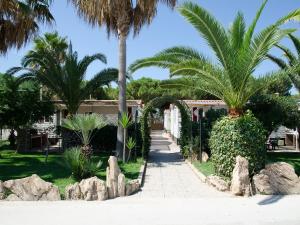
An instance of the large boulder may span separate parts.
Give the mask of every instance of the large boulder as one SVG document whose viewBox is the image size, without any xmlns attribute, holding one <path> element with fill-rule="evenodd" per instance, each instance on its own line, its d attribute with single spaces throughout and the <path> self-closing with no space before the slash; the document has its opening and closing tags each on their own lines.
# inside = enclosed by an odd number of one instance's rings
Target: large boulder
<svg viewBox="0 0 300 225">
<path fill-rule="evenodd" d="M 3 200 L 5 197 L 5 189 L 2 181 L 0 181 L 0 200 Z"/>
<path fill-rule="evenodd" d="M 140 188 L 140 184 L 138 179 L 133 179 L 135 180 L 130 180 L 126 185 L 126 196 L 128 196 L 137 192 L 137 190 L 138 192 Z"/>
<path fill-rule="evenodd" d="M 207 177 L 206 182 L 210 185 L 216 188 L 217 190 L 221 191 L 225 192 L 223 191 L 228 191 L 229 189 L 229 183 L 221 178 L 221 177 L 213 175 Z"/>
<path fill-rule="evenodd" d="M 78 182 L 74 183 L 76 184 L 71 184 L 66 187 L 65 190 L 65 196 L 66 200 L 81 200 L 83 199 L 83 195 L 82 195 L 80 187 Z"/>
<path fill-rule="evenodd" d="M 250 186 L 250 182 L 248 166 L 248 160 L 243 157 L 239 156 L 237 156 L 236 159 L 236 163 L 232 174 L 231 187 L 231 191 L 234 195 L 238 195 L 242 196 L 245 195 L 249 195 Z"/>
<path fill-rule="evenodd" d="M 209 159 L 209 157 L 207 153 L 206 152 L 202 152 L 202 162 L 207 162 Z"/>
<path fill-rule="evenodd" d="M 14 200 L 35 201 L 43 200 L 50 201 L 54 201 L 61 200 L 59 191 L 58 187 L 50 183 L 43 180 L 38 176 L 34 173 L 32 176 L 20 179 L 13 180 L 9 180 L 3 183 L 3 185 L 7 190 L 13 194 L 8 197 L 8 200 Z"/>
<path fill-rule="evenodd" d="M 294 168 L 290 164 L 283 162 L 277 162 L 279 163 L 274 163 L 266 165 L 266 167 L 253 177 L 253 182 L 256 193 L 272 195 L 273 194 L 300 194 L 300 179 L 296 174 Z"/>
<path fill-rule="evenodd" d="M 105 182 L 96 177 L 92 177 L 92 178 L 85 179 L 80 182 L 79 185 L 80 189 L 83 199 L 88 201 L 97 200 L 101 200 L 99 201 L 105 200 L 109 197 L 108 196 L 106 185 Z"/>
<path fill-rule="evenodd" d="M 116 157 L 114 156 L 110 156 L 108 161 L 108 165 L 109 165 L 106 170 L 106 183 L 108 191 L 108 195 L 110 199 L 118 197 L 118 178 L 121 171 L 118 165 L 118 161 Z"/>
</svg>

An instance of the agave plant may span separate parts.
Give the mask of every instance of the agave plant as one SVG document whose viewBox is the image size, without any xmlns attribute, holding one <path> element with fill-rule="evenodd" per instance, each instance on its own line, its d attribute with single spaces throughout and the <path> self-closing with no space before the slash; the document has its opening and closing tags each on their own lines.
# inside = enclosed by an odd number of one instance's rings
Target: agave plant
<svg viewBox="0 0 300 225">
<path fill-rule="evenodd" d="M 81 141 L 83 145 L 81 149 L 83 154 L 86 158 L 90 158 L 92 154 L 92 149 L 90 146 L 91 141 L 93 137 L 93 131 L 96 129 L 100 129 L 107 125 L 107 123 L 105 119 L 101 115 L 95 114 L 90 114 L 88 115 L 77 115 L 71 118 L 67 119 L 64 120 L 62 126 L 63 127 L 67 129 L 72 130 L 77 134 Z"/>
<path fill-rule="evenodd" d="M 127 130 L 128 128 L 131 124 L 131 120 L 130 116 L 126 113 L 122 113 L 120 120 L 119 118 L 119 123 L 123 129 L 124 135 L 123 134 L 124 139 L 123 152 L 123 162 L 127 161 L 126 160 L 126 146 L 127 134 Z"/>
<path fill-rule="evenodd" d="M 258 78 L 254 77 L 254 72 L 259 65 L 265 60 L 269 50 L 283 38 L 287 35 L 295 31 L 295 29 L 280 29 L 283 24 L 291 20 L 300 20 L 300 9 L 294 10 L 274 23 L 256 34 L 254 32 L 258 21 L 268 0 L 265 0 L 256 15 L 250 26 L 246 30 L 246 23 L 242 13 L 238 13 L 232 25 L 229 29 L 224 28 L 220 22 L 206 10 L 200 6 L 191 2 L 187 2 L 180 6 L 179 11 L 185 18 L 198 32 L 206 41 L 215 54 L 217 60 L 212 60 L 202 54 L 193 48 L 185 47 L 175 47 L 164 50 L 153 57 L 138 60 L 130 66 L 131 74 L 142 67 L 156 66 L 169 69 L 171 76 L 176 76 L 187 77 L 195 85 L 186 88 L 198 88 L 221 99 L 228 105 L 230 115 L 235 117 L 243 114 L 243 107 L 248 101 L 250 97 L 273 82 L 280 76 L 286 75 L 296 69 L 292 68 L 267 74 Z"/>
<path fill-rule="evenodd" d="M 129 137 L 127 141 L 126 146 L 127 147 L 129 151 L 128 155 L 127 162 L 130 160 L 131 156 L 132 149 L 136 146 L 136 141 L 131 137 Z"/>
</svg>

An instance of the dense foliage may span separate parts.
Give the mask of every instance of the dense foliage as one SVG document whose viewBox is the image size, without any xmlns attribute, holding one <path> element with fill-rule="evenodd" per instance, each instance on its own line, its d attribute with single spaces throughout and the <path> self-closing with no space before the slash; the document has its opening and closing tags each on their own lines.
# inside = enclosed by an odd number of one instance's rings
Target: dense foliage
<svg viewBox="0 0 300 225">
<path fill-rule="evenodd" d="M 25 81 L 21 79 L 5 74 L 0 76 L 0 126 L 4 126 L 8 127 L 12 129 L 15 129 L 32 126 L 31 125 L 44 117 L 48 117 L 54 114 L 54 107 L 50 100 L 50 98 L 45 91 L 41 97 L 39 86 L 36 82 L 30 81 Z"/>
<path fill-rule="evenodd" d="M 162 81 L 144 77 L 140 79 L 129 82 L 127 88 L 127 99 L 138 99 L 142 100 L 145 104 L 157 97 L 166 96 L 172 96 L 178 99 L 214 99 L 215 97 L 208 94 L 198 89 L 188 88 L 184 87 L 178 88 L 180 87 L 173 88 L 169 86 L 164 85 L 165 81 Z"/>
<path fill-rule="evenodd" d="M 299 125 L 300 117 L 300 113 L 298 109 L 298 104 L 296 99 L 292 97 L 288 96 L 280 96 L 273 94 L 274 95 L 268 94 L 260 94 L 252 97 L 250 101 L 247 105 L 246 108 L 251 110 L 255 116 L 257 118 L 261 121 L 264 127 L 268 131 L 269 135 L 272 131 L 277 129 L 281 125 L 285 126 L 291 129 L 295 129 Z"/>
<path fill-rule="evenodd" d="M 209 154 L 210 156 L 211 152 L 209 146 L 209 140 L 211 132 L 213 125 L 216 121 L 222 117 L 227 115 L 227 110 L 225 109 L 210 109 L 205 113 L 205 117 L 201 119 L 201 142 L 202 150 Z M 195 154 L 199 154 L 200 137 L 199 139 L 200 133 L 200 128 L 199 121 L 197 122 L 192 122 L 192 126 L 193 146 L 193 150 Z"/>
<path fill-rule="evenodd" d="M 234 118 L 228 117 L 224 117 L 214 124 L 209 142 L 210 150 L 211 148 L 212 158 L 211 158 L 215 168 L 216 174 L 230 178 L 235 164 L 235 160 L 238 155 L 245 157 L 249 162 L 249 173 L 252 174 L 263 168 L 265 164 L 266 150 L 265 144 L 266 140 L 266 132 L 261 123 L 249 112 L 241 117 Z"/>
</svg>

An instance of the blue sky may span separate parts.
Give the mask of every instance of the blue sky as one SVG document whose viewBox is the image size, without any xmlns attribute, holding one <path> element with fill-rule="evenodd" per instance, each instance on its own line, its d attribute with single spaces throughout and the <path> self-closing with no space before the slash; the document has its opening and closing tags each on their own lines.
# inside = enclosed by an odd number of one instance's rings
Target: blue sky
<svg viewBox="0 0 300 225">
<path fill-rule="evenodd" d="M 190 24 L 175 10 L 173 11 L 161 4 L 158 10 L 158 13 L 152 24 L 143 28 L 139 36 L 133 39 L 131 34 L 128 39 L 127 48 L 127 59 L 128 65 L 137 59 L 150 56 L 165 48 L 180 45 L 193 47 L 197 49 L 208 56 L 214 57 L 207 45 Z M 51 10 L 57 22 L 51 27 L 42 26 L 40 34 L 45 32 L 58 31 L 61 36 L 66 36 L 72 41 L 74 50 L 78 51 L 80 57 L 89 54 L 100 52 L 105 54 L 108 59 L 108 65 L 104 65 L 98 62 L 91 65 L 88 71 L 87 78 L 89 78 L 98 71 L 106 67 L 118 67 L 118 43 L 116 38 L 112 36 L 108 39 L 105 28 L 92 27 L 83 20 L 77 16 L 76 12 L 72 5 L 67 3 L 67 0 L 54 0 Z M 248 25 L 250 23 L 263 0 L 193 0 L 210 11 L 223 24 L 227 27 L 230 25 L 238 11 L 243 11 Z M 300 0 L 269 0 L 257 27 L 257 31 L 272 23 L 282 16 L 295 9 L 300 7 Z M 18 66 L 23 55 L 32 47 L 30 43 L 19 51 L 12 49 L 4 56 L 0 56 L 0 72 L 4 72 L 11 67 Z M 134 80 L 144 76 L 159 79 L 168 79 L 168 71 L 155 68 L 149 68 L 138 71 L 134 76 Z M 264 62 L 255 73 L 261 74 L 278 68 L 269 62 Z M 287 27 L 300 28 L 300 23 L 290 23 Z M 287 46 L 292 46 L 288 39 L 282 42 Z M 274 54 L 281 55 L 280 51 L 273 50 Z M 300 35 L 298 31 L 296 34 Z"/>
</svg>

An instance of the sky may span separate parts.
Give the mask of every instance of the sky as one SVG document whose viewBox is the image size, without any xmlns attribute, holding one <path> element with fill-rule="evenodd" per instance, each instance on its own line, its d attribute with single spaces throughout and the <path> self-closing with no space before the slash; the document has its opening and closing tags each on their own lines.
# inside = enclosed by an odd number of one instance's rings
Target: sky
<svg viewBox="0 0 300 225">
<path fill-rule="evenodd" d="M 133 38 L 131 33 L 127 42 L 127 61 L 128 65 L 138 59 L 151 56 L 166 48 L 176 46 L 187 46 L 195 48 L 204 54 L 214 59 L 214 55 L 201 37 L 189 23 L 181 16 L 177 10 L 171 10 L 164 5 L 160 4 L 157 15 L 150 26 L 145 26 L 137 37 Z M 104 27 L 92 27 L 76 14 L 75 8 L 65 0 L 54 0 L 51 10 L 56 22 L 51 26 L 45 26 L 41 25 L 40 36 L 45 32 L 57 31 L 61 36 L 65 36 L 72 42 L 74 50 L 78 51 L 79 57 L 96 53 L 102 53 L 106 55 L 108 60 L 108 65 L 98 62 L 94 62 L 87 71 L 87 79 L 90 79 L 94 74 L 107 67 L 118 67 L 118 41 L 114 36 L 108 37 Z M 211 12 L 225 27 L 229 27 L 238 11 L 243 12 L 248 26 L 250 24 L 263 0 L 192 0 Z M 300 0 L 269 0 L 256 29 L 258 31 L 273 23 L 278 19 L 294 9 L 300 8 Z M 4 56 L 0 56 L 0 72 L 4 72 L 8 69 L 15 66 L 19 66 L 22 58 L 32 47 L 32 43 L 28 43 L 25 47 L 19 50 L 12 49 Z M 156 79 L 168 79 L 168 71 L 156 68 L 148 68 L 137 71 L 133 76 L 134 80 L 143 77 L 150 77 Z M 256 75 L 260 75 L 278 68 L 271 62 L 265 62 L 255 71 Z M 285 27 L 300 28 L 300 23 L 290 23 Z M 292 43 L 286 39 L 281 42 L 288 47 L 293 48 Z M 279 56 L 282 54 L 279 50 L 273 49 L 272 53 Z M 295 34 L 300 36 L 300 32 L 298 30 Z M 179 1 L 179 4 L 184 1 Z"/>
</svg>

